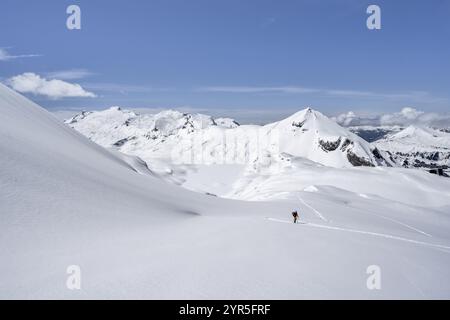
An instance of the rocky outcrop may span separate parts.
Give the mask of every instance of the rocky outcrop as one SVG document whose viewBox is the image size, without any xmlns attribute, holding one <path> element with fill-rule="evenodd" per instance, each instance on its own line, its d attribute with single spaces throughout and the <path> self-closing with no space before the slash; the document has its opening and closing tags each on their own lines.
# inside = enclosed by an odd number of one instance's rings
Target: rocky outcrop
<svg viewBox="0 0 450 320">
<path fill-rule="evenodd" d="M 354 166 L 363 166 L 374 167 L 374 164 L 367 159 L 362 157 L 358 156 L 350 150 L 348 150 L 347 153 L 347 158 L 350 163 Z"/>
<path fill-rule="evenodd" d="M 341 138 L 339 137 L 340 138 L 335 141 L 327 141 L 319 139 L 319 144 L 321 147 L 325 152 L 329 152 L 333 151 L 337 149 L 341 143 Z"/>
</svg>

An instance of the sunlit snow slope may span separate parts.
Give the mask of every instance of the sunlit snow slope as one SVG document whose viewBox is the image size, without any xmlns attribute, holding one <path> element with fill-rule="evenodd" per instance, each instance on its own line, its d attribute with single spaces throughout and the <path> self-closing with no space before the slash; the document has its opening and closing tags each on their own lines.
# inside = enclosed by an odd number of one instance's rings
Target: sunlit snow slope
<svg viewBox="0 0 450 320">
<path fill-rule="evenodd" d="M 397 133 L 392 134 L 374 143 L 380 150 L 385 150 L 390 152 L 397 163 L 402 166 L 407 167 L 434 167 L 441 166 L 450 167 L 450 133 L 426 127 L 413 126 L 412 125 Z"/>
<path fill-rule="evenodd" d="M 248 202 L 224 199 L 190 192 L 156 178 L 140 159 L 109 152 L 85 138 L 27 99 L 0 84 L 0 298 L 63 298 L 68 299 L 91 298 L 137 298 L 182 299 L 215 298 L 230 299 L 287 298 L 450 298 L 450 196 L 443 191 L 430 206 L 428 201 L 415 205 L 327 185 L 299 185 L 286 200 L 267 202 Z M 428 186 L 432 183 L 444 190 L 450 190 L 448 179 L 434 177 L 407 191 L 411 197 L 427 199 Z M 81 269 L 81 290 L 68 290 L 66 268 L 77 264 Z M 366 285 L 370 264 L 381 267 L 381 290 L 369 290 Z M 302 223 L 295 225 L 290 221 L 290 212 L 293 208 L 299 210 Z M 370 182 L 361 170 L 361 180 Z"/>
</svg>

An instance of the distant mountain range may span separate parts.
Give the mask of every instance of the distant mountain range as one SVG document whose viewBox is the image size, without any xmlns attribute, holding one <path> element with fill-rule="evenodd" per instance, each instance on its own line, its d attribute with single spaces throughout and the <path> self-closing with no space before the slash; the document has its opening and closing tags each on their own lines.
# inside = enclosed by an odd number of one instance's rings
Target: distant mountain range
<svg viewBox="0 0 450 320">
<path fill-rule="evenodd" d="M 401 131 L 389 134 L 373 143 L 381 150 L 384 150 L 390 154 L 398 165 L 406 167 L 423 167 L 428 168 L 441 167 L 447 169 L 450 164 L 450 133 L 445 130 L 441 130 L 425 127 L 409 126 Z"/>
<path fill-rule="evenodd" d="M 226 162 L 231 164 L 254 161 L 263 154 L 269 153 L 274 155 L 284 153 L 308 159 L 321 164 L 334 167 L 369 166 L 389 166 L 394 164 L 387 154 L 381 151 L 376 147 L 317 111 L 310 108 L 304 109 L 281 121 L 262 126 L 250 125 L 240 125 L 234 120 L 227 118 L 215 119 L 209 116 L 200 114 L 190 114 L 169 110 L 152 115 L 148 114 L 142 115 L 115 107 L 103 111 L 84 112 L 66 121 L 69 125 L 89 138 L 103 146 L 117 149 L 125 153 L 136 155 L 145 160 L 156 159 L 169 159 L 174 162 L 210 164 Z"/>
</svg>

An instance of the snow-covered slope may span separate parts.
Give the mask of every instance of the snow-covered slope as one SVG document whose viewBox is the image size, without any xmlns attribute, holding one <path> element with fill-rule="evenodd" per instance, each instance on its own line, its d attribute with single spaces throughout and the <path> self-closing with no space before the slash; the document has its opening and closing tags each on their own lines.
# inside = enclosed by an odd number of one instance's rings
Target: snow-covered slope
<svg viewBox="0 0 450 320">
<path fill-rule="evenodd" d="M 388 200 L 400 203 L 435 207 L 444 206 L 450 203 L 450 191 L 443 187 L 448 184 L 450 187 L 450 180 L 445 184 L 445 178 L 436 179 L 437 177 L 418 170 L 411 170 L 402 168 L 376 167 L 331 168 L 305 159 L 282 154 L 276 157 L 268 155 L 264 160 L 255 162 L 253 165 L 247 166 L 244 172 L 234 183 L 233 189 L 222 196 L 245 200 L 262 200 L 295 198 L 298 191 L 306 189 L 311 186 L 323 186 L 335 188 L 358 194 L 370 195 L 384 201 Z"/>
<path fill-rule="evenodd" d="M 125 278 L 136 285 L 142 270 L 136 270 L 136 259 L 149 266 L 152 262 L 152 254 L 164 247 L 157 235 L 166 233 L 168 226 L 176 226 L 205 212 L 212 214 L 226 213 L 235 206 L 234 202 L 225 208 L 222 200 L 196 194 L 154 178 L 143 161 L 135 157 L 111 152 L 90 141 L 29 100 L 0 84 L 0 254 L 2 262 L 0 268 L 0 298 L 23 297 L 108 297 L 110 292 L 109 281 L 116 279 L 117 289 Z M 91 289 L 74 296 L 65 286 L 65 273 L 68 265 L 79 264 L 86 267 Z M 122 287 L 116 294 L 122 295 L 128 290 Z M 168 256 L 160 255 L 158 259 L 166 260 Z M 98 278 L 90 278 L 94 272 Z M 110 275 L 110 280 L 101 277 Z"/>
<path fill-rule="evenodd" d="M 2 138 L 0 142 L 1 150 L 1 171 L 2 181 L 7 187 L 3 188 L 1 206 L 3 214 L 17 221 L 28 218 L 21 215 L 26 213 L 32 219 L 36 219 L 31 215 L 51 214 L 55 214 L 59 211 L 68 214 L 63 218 L 68 222 L 72 219 L 78 219 L 77 215 L 86 210 L 95 216 L 99 210 L 109 212 L 113 221 L 116 213 L 129 211 L 144 214 L 146 218 L 157 218 L 162 215 L 153 208 L 170 203 L 174 214 L 178 212 L 181 216 L 186 208 L 174 204 L 170 199 L 171 188 L 156 178 L 143 177 L 132 164 L 140 162 L 128 156 L 119 157 L 90 141 L 53 117 L 48 112 L 3 86 L 0 86 L 1 119 L 0 134 Z"/>
<path fill-rule="evenodd" d="M 379 151 L 361 138 L 338 125 L 333 121 L 322 114 L 309 108 L 303 110 L 284 120 L 264 126 L 240 126 L 232 119 L 216 119 L 203 115 L 193 115 L 172 111 L 166 111 L 153 115 L 139 115 L 116 107 L 104 111 L 96 112 L 82 113 L 67 121 L 69 125 L 99 144 L 106 147 L 116 147 L 122 152 L 139 156 L 150 163 L 156 158 L 169 159 L 173 162 L 202 164 L 225 163 L 229 164 L 246 163 L 267 152 L 276 153 L 288 153 L 294 156 L 304 157 L 322 164 L 335 167 L 370 166 L 386 165 L 390 164 Z"/>
<path fill-rule="evenodd" d="M 43 109 L 0 84 L 0 298 L 65 298 L 72 299 L 89 298 L 230 299 L 367 298 L 450 298 L 450 262 L 450 196 L 444 192 L 450 189 L 449 179 L 423 174 L 419 182 L 411 183 L 410 189 L 395 191 L 407 193 L 417 201 L 431 198 L 427 193 L 439 188 L 442 192 L 420 206 L 323 185 L 324 181 L 304 188 L 292 189 L 288 199 L 270 202 L 250 202 L 230 200 L 190 192 L 155 178 L 140 159 L 110 152 L 93 143 L 56 119 Z M 345 170 L 362 184 L 379 178 L 363 172 L 377 170 L 387 179 L 396 168 L 367 168 L 327 169 Z M 366 285 L 370 264 L 381 267 L 381 290 L 369 290 Z M 66 269 L 72 265 L 80 266 L 81 290 L 70 290 L 66 285 L 69 275 Z M 290 220 L 291 209 L 299 210 L 302 224 L 294 225 Z M 319 166 L 315 174 L 321 174 Z"/>
<path fill-rule="evenodd" d="M 450 133 L 440 130 L 424 127 L 410 126 L 397 133 L 389 135 L 385 138 L 375 142 L 376 147 L 382 150 L 390 152 L 398 164 L 407 167 L 421 167 L 450 166 Z"/>
<path fill-rule="evenodd" d="M 387 162 L 378 150 L 372 148 L 368 142 L 344 128 L 340 126 L 334 121 L 317 111 L 307 108 L 279 122 L 264 126 L 270 131 L 276 131 L 279 136 L 279 150 L 284 153 L 299 157 L 303 157 L 321 164 L 333 167 L 368 166 L 387 165 Z"/>
</svg>

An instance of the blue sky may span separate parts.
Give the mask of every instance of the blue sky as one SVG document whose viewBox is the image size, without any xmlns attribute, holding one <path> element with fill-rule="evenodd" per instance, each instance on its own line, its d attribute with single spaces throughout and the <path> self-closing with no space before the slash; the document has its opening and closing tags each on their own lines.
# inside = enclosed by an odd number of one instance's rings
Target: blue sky
<svg viewBox="0 0 450 320">
<path fill-rule="evenodd" d="M 55 79 L 78 85 L 96 96 L 51 97 L 41 94 L 27 94 L 30 98 L 51 110 L 72 108 L 99 109 L 114 105 L 137 108 L 185 108 L 234 111 L 287 113 L 305 106 L 312 106 L 328 114 L 336 114 L 350 110 L 363 113 L 395 112 L 404 107 L 411 107 L 428 112 L 446 112 L 450 104 L 450 1 L 442 0 L 423 1 L 419 0 L 376 1 L 352 0 L 153 0 L 93 0 L 76 1 L 48 0 L 42 1 L 2 0 L 0 14 L 0 75 L 2 82 L 27 72 L 48 80 Z M 382 15 L 382 30 L 371 31 L 366 28 L 366 9 L 370 3 L 380 5 Z M 66 29 L 66 7 L 71 4 L 79 4 L 82 14 L 82 30 Z"/>
</svg>

